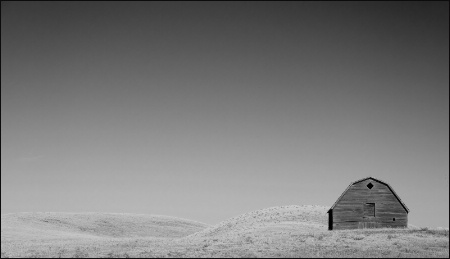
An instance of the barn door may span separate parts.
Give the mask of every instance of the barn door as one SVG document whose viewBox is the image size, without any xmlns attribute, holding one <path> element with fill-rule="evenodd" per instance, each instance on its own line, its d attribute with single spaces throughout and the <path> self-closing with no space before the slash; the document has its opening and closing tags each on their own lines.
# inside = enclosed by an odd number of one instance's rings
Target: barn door
<svg viewBox="0 0 450 259">
<path fill-rule="evenodd" d="M 378 224 L 377 223 L 375 219 L 375 203 L 365 203 L 363 209 L 363 222 L 360 222 L 358 228 L 376 228 Z"/>
<path fill-rule="evenodd" d="M 363 208 L 364 214 L 363 213 L 364 218 L 376 217 L 375 216 L 375 203 L 365 203 L 364 206 L 364 210 Z"/>
</svg>

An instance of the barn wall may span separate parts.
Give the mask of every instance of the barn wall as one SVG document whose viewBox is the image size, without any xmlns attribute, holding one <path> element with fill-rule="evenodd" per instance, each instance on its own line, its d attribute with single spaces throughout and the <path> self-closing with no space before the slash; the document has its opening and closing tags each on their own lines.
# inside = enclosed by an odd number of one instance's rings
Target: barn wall
<svg viewBox="0 0 450 259">
<path fill-rule="evenodd" d="M 371 179 L 368 179 L 351 186 L 338 202 L 335 206 L 332 212 L 332 221 L 333 229 L 347 229 L 360 228 L 383 227 L 407 227 L 407 212 L 392 192 L 386 185 Z M 365 216 L 364 211 L 364 203 L 375 203 L 375 217 L 371 216 Z M 366 187 L 369 182 L 373 184 L 372 190 Z M 396 221 L 392 221 L 394 217 Z M 366 208 L 366 215 L 367 213 L 367 206 Z"/>
</svg>

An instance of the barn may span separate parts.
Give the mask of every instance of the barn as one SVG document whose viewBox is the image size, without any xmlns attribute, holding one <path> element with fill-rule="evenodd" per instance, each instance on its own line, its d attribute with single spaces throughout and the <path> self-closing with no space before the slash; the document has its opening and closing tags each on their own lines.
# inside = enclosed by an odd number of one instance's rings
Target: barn
<svg viewBox="0 0 450 259">
<path fill-rule="evenodd" d="M 351 183 L 328 211 L 328 216 L 329 220 L 328 225 L 328 230 L 366 228 L 401 227 L 407 227 L 408 223 L 408 216 L 409 210 L 389 184 L 380 180 L 371 177 L 367 177 Z"/>
</svg>

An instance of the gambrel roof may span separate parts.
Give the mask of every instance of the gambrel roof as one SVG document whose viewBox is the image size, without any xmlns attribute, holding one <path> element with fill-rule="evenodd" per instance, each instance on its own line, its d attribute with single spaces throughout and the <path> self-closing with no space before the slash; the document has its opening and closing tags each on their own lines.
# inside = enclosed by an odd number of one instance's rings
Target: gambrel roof
<svg viewBox="0 0 450 259">
<path fill-rule="evenodd" d="M 328 211 L 327 213 L 334 209 L 334 208 L 351 186 L 357 183 L 364 181 L 368 179 L 372 179 L 372 180 L 383 184 L 387 186 L 397 199 L 406 211 L 408 213 L 409 213 L 409 209 L 407 207 L 400 198 L 395 192 L 391 186 L 385 182 L 374 178 L 372 177 L 366 177 L 364 178 L 351 183 L 336 201 Z"/>
</svg>

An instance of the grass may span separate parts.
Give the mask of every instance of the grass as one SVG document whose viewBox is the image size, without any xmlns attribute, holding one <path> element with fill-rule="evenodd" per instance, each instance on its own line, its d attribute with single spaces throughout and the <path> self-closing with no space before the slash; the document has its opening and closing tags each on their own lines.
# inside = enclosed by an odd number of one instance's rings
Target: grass
<svg viewBox="0 0 450 259">
<path fill-rule="evenodd" d="M 126 214 L 98 214 L 94 215 L 66 214 L 27 215 L 19 214 L 2 215 L 1 257 L 74 257 L 78 258 L 91 257 L 114 258 L 143 257 L 147 258 L 160 257 L 313 257 L 449 257 L 449 231 L 444 229 L 415 228 L 411 229 L 374 229 L 327 231 L 327 207 L 315 206 L 282 206 L 255 211 L 238 216 L 212 226 L 191 221 L 169 217 Z M 142 225 L 144 229 L 137 229 Z"/>
</svg>

